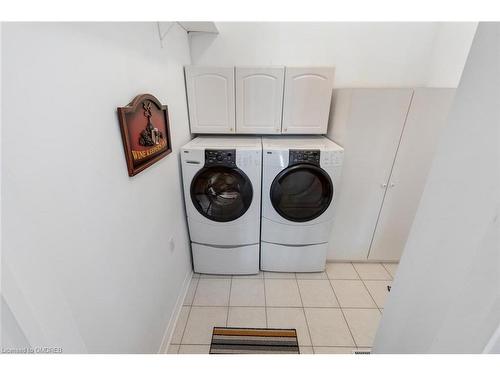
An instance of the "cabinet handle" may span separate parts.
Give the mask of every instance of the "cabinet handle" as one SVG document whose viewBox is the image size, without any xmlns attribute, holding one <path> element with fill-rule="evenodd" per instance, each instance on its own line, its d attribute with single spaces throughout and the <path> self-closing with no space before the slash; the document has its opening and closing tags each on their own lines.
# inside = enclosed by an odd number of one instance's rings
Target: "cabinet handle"
<svg viewBox="0 0 500 375">
<path fill-rule="evenodd" d="M 392 188 L 395 187 L 395 183 L 392 183 L 388 186 Z"/>
<path fill-rule="evenodd" d="M 381 188 L 387 188 L 388 184 L 387 183 L 383 183 L 382 185 L 381 183 Z"/>
<path fill-rule="evenodd" d="M 288 131 L 287 130 L 287 128 L 284 128 L 284 132 Z"/>
</svg>

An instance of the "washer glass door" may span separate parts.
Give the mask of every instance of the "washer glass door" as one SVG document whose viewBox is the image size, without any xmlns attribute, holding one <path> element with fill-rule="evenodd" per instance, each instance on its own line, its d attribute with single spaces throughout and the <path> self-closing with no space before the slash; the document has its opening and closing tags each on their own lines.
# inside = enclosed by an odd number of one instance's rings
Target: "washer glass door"
<svg viewBox="0 0 500 375">
<path fill-rule="evenodd" d="M 312 220 L 320 216 L 329 206 L 332 200 L 333 194 L 333 186 L 330 176 L 321 168 L 311 164 L 303 163 L 294 165 L 285 169 L 276 176 L 271 186 L 270 193 L 270 197 L 272 205 L 281 216 L 288 220 L 296 222 L 304 222 Z"/>
<path fill-rule="evenodd" d="M 201 214 L 211 220 L 218 222 L 226 222 L 234 220 L 242 216 L 248 209 L 252 201 L 253 191 L 251 183 L 249 179 L 244 172 L 237 168 L 233 168 L 225 166 L 214 166 L 202 168 L 195 176 L 191 184 L 191 198 L 194 205 Z"/>
</svg>

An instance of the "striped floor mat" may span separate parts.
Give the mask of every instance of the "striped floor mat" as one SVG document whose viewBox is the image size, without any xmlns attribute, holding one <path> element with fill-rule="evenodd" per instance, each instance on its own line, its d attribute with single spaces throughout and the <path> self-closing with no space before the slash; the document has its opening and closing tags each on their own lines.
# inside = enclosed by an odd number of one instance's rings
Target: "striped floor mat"
<svg viewBox="0 0 500 375">
<path fill-rule="evenodd" d="M 214 327 L 210 349 L 210 354 L 299 354 L 299 348 L 297 338 L 297 334 L 295 329 L 276 329 L 254 328 L 232 328 Z"/>
</svg>

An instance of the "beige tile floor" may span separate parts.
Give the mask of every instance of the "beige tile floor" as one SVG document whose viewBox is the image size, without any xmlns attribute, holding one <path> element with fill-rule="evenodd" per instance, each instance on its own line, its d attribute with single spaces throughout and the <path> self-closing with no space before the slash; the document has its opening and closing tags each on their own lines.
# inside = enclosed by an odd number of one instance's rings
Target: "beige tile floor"
<svg viewBox="0 0 500 375">
<path fill-rule="evenodd" d="M 387 287 L 391 283 L 397 269 L 397 263 L 328 263 L 325 272 L 313 273 L 283 273 L 261 272 L 257 275 L 247 276 L 219 276 L 195 274 L 192 280 L 177 322 L 169 348 L 167 353 L 192 354 L 208 353 L 211 339 L 211 333 L 214 326 L 286 328 L 296 328 L 301 354 L 322 354 L 351 353 L 357 349 L 367 350 L 371 348 L 388 292 Z"/>
</svg>

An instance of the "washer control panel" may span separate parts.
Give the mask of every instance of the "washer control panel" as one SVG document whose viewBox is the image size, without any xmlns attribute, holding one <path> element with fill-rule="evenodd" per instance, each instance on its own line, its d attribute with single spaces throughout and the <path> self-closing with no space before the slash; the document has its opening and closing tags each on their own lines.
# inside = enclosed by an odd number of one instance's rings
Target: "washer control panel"
<svg viewBox="0 0 500 375">
<path fill-rule="evenodd" d="M 320 166 L 320 150 L 289 150 L 289 165 L 299 164 L 303 163 L 307 163 L 316 165 Z"/>
<path fill-rule="evenodd" d="M 217 150 L 211 149 L 205 149 L 205 166 L 223 166 L 236 167 L 236 150 L 232 149 Z"/>
<path fill-rule="evenodd" d="M 332 151 L 324 153 L 324 165 L 327 166 L 338 166 L 342 164 L 343 158 L 343 151 Z"/>
</svg>

